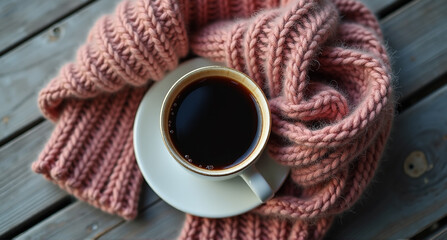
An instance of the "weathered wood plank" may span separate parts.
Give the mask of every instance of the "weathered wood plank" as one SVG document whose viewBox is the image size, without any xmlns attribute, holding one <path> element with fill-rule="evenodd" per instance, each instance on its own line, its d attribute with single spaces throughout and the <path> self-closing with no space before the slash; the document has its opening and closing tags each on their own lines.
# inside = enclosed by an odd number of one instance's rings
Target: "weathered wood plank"
<svg viewBox="0 0 447 240">
<path fill-rule="evenodd" d="M 0 176 L 0 236 L 30 219 L 44 212 L 54 204 L 58 203 L 69 195 L 61 190 L 55 185 L 50 183 L 40 176 L 32 172 L 30 165 L 37 157 L 53 128 L 53 125 L 48 122 L 44 122 L 20 137 L 4 146 L 0 150 L 0 168 L 2 172 Z"/>
<path fill-rule="evenodd" d="M 112 12 L 119 0 L 103 0 L 92 4 L 51 27 L 29 41 L 0 57 L 0 102 L 6 104 L 0 104 L 0 140 L 40 117 L 41 115 L 36 103 L 39 90 L 55 75 L 63 63 L 68 61 L 74 57 L 77 47 L 85 41 L 88 31 L 98 17 L 103 13 Z"/>
<path fill-rule="evenodd" d="M 405 99 L 440 76 L 447 71 L 447 3 L 443 0 L 418 0 L 411 3 L 395 12 L 382 21 L 382 27 L 386 40 L 393 51 L 395 51 L 393 68 L 398 77 L 398 93 Z"/>
<path fill-rule="evenodd" d="M 50 1 L 46 0 L 23 0 L 19 1 L 13 0 L 4 0 L 0 2 L 0 52 L 4 51 L 4 50 L 38 31 L 47 25 L 69 13 L 89 1 L 90 0 L 54 0 Z"/>
<path fill-rule="evenodd" d="M 185 214 L 173 208 L 163 201 L 159 201 L 159 202 L 151 206 L 139 215 L 137 219 L 131 222 L 127 222 L 117 227 L 103 235 L 100 239 L 175 239 L 180 232 L 184 220 Z"/>
<path fill-rule="evenodd" d="M 91 206 L 84 202 L 78 201 L 77 202 L 67 207 L 36 225 L 17 237 L 15 239 L 92 239 L 102 232 L 124 221 L 124 220 L 116 216 L 113 216 Z"/>
<path fill-rule="evenodd" d="M 447 161 L 447 117 L 446 113 L 447 91 L 447 85 L 442 88 L 404 112 L 396 119 L 387 151 L 373 183 L 367 190 L 366 195 L 354 209 L 337 220 L 333 227 L 328 239 L 401 239 L 410 237 L 424 229 L 432 223 L 447 215 Z"/>
<path fill-rule="evenodd" d="M 111 215 L 91 206 L 84 202 L 78 201 L 77 202 L 65 208 L 26 231 L 17 237 L 17 240 L 32 239 L 87 239 L 96 238 L 113 228 L 126 222 L 125 220 L 115 215 Z M 139 207 L 141 211 L 159 200 L 158 196 L 145 184 L 141 191 Z"/>
</svg>

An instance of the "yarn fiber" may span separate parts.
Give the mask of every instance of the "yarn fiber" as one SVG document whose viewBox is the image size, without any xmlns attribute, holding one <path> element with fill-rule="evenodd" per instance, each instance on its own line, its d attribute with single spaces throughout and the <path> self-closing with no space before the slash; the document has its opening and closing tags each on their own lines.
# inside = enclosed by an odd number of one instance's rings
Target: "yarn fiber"
<svg viewBox="0 0 447 240">
<path fill-rule="evenodd" d="M 79 48 L 76 60 L 63 66 L 59 74 L 40 93 L 38 102 L 43 114 L 56 123 L 56 127 L 37 161 L 33 163 L 32 168 L 77 197 L 105 211 L 130 219 L 135 218 L 142 178 L 133 153 L 132 128 L 136 110 L 151 81 L 158 81 L 190 52 L 226 65 L 249 75 L 267 95 L 272 113 L 272 134 L 268 147 L 270 155 L 280 163 L 291 167 L 290 177 L 274 198 L 248 213 L 235 217 L 220 219 L 210 219 L 187 215 L 180 239 L 319 239 L 323 237 L 335 215 L 351 207 L 358 199 L 373 176 L 387 139 L 393 116 L 392 93 L 389 62 L 378 23 L 372 13 L 361 3 L 351 0 L 177 0 L 138 0 L 121 2 L 113 15 L 102 16 L 91 30 L 86 43 Z"/>
</svg>

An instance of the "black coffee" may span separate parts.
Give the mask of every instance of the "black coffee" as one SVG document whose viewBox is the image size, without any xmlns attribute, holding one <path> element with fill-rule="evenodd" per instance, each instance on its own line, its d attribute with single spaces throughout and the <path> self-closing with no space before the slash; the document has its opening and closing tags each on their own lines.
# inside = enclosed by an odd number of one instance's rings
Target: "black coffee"
<svg viewBox="0 0 447 240">
<path fill-rule="evenodd" d="M 229 78 L 221 77 L 209 77 L 198 80 L 181 91 L 172 105 L 168 121 L 170 137 L 175 147 L 181 155 L 191 163 L 201 168 L 218 170 L 229 168 L 241 162 L 255 146 L 259 126 L 258 125 L 258 109 L 256 101 L 246 87 Z"/>
</svg>

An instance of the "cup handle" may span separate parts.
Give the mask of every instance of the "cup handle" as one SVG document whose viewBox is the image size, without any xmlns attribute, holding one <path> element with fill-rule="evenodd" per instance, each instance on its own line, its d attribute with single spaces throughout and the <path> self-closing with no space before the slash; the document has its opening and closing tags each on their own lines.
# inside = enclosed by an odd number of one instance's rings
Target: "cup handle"
<svg viewBox="0 0 447 240">
<path fill-rule="evenodd" d="M 268 182 L 265 179 L 256 168 L 253 164 L 240 175 L 248 185 L 258 198 L 261 202 L 264 202 L 271 198 L 274 194 L 272 189 Z"/>
</svg>

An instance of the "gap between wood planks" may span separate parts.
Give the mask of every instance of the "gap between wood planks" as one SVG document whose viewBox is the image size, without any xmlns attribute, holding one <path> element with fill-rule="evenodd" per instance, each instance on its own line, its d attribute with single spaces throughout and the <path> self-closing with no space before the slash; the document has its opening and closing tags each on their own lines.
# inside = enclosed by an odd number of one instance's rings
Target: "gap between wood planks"
<svg viewBox="0 0 447 240">
<path fill-rule="evenodd" d="M 2 139 L 0 139 L 0 148 L 4 145 L 18 137 L 24 133 L 32 129 L 45 121 L 47 121 L 42 116 L 32 121 L 28 124 L 21 128 L 20 128 L 14 132 Z"/>
<path fill-rule="evenodd" d="M 397 102 L 396 109 L 398 113 L 401 113 L 416 103 L 428 96 L 435 91 L 443 86 L 447 84 L 447 71 L 443 74 L 435 79 L 425 86 L 421 88 L 416 92 L 415 93 L 410 95 L 401 102 Z"/>
<path fill-rule="evenodd" d="M 447 237 L 447 216 L 444 217 L 425 229 L 409 239 L 411 240 L 415 240 L 424 239 L 429 240 L 442 239 L 446 239 Z"/>
<path fill-rule="evenodd" d="M 23 222 L 19 225 L 9 230 L 0 236 L 0 239 L 11 239 L 15 237 L 19 234 L 27 230 L 41 221 L 41 220 L 46 218 L 63 209 L 76 201 L 73 197 L 69 196 L 66 196 L 59 201 L 52 205 L 51 208 L 42 210 L 41 212 Z"/>
<path fill-rule="evenodd" d="M 47 24 L 42 26 L 33 32 L 28 35 L 17 41 L 13 44 L 0 51 L 0 57 L 5 54 L 17 47 L 21 45 L 30 39 L 43 32 L 50 28 L 50 27 L 56 23 L 61 21 L 70 16 L 74 13 L 88 6 L 98 0 L 90 0 L 69 11 L 65 14 L 55 19 Z"/>
<path fill-rule="evenodd" d="M 397 9 L 401 8 L 405 5 L 409 4 L 410 3 L 415 0 L 407 1 L 409 0 L 398 0 L 394 2 L 380 10 L 376 13 L 376 17 L 377 15 L 378 19 L 382 19 L 386 17 L 397 10 Z"/>
</svg>

